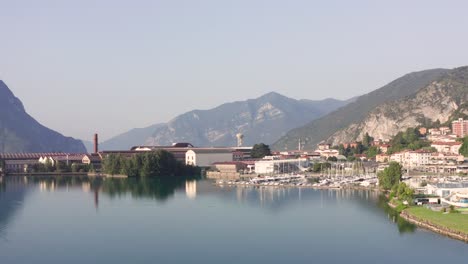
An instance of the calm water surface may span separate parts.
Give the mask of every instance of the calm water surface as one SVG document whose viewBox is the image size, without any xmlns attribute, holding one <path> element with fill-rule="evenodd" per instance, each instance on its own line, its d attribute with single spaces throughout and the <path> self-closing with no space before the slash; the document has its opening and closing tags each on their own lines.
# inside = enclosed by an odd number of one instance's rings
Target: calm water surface
<svg viewBox="0 0 468 264">
<path fill-rule="evenodd" d="M 60 178 L 27 179 L 21 178 L 3 178 L 0 184 L 0 263 L 226 263 L 445 263 L 468 263 L 468 245 L 464 243 L 425 231 L 394 217 L 375 192 L 359 191 L 268 188 L 221 188 L 213 185 L 210 181 L 162 180 L 100 180 Z"/>
</svg>

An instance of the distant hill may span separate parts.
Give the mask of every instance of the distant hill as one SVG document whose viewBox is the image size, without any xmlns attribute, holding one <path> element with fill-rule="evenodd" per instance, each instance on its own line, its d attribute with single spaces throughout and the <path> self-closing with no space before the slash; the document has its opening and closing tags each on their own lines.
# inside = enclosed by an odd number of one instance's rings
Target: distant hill
<svg viewBox="0 0 468 264">
<path fill-rule="evenodd" d="M 328 113 L 350 102 L 333 99 L 328 99 L 315 101 L 309 100 L 297 100 L 272 92 L 255 99 L 224 104 L 209 110 L 194 110 L 178 116 L 166 124 L 159 124 L 143 129 L 132 130 L 108 141 L 113 143 L 112 147 L 103 143 L 101 149 L 112 148 L 122 148 L 126 149 L 131 145 L 169 145 L 175 142 L 189 142 L 197 146 L 236 146 L 236 133 L 244 133 L 244 145 L 250 145 L 260 142 L 270 144 L 282 136 L 290 129 L 304 124 Z M 147 140 L 141 140 L 145 135 Z M 148 131 L 152 132 L 147 136 Z"/>
<path fill-rule="evenodd" d="M 313 149 L 319 143 L 324 140 L 328 140 L 331 136 L 341 130 L 358 123 L 365 119 L 369 113 L 377 107 L 387 102 L 398 100 L 414 94 L 420 89 L 425 87 L 445 74 L 450 70 L 443 69 L 429 70 L 411 73 L 399 78 L 384 86 L 374 91 L 355 99 L 355 101 L 305 125 L 294 129 L 290 131 L 271 147 L 278 150 L 289 149 L 296 149 L 299 139 L 305 143 L 304 147 Z"/>
<path fill-rule="evenodd" d="M 33 152 L 77 152 L 84 153 L 86 150 L 82 142 L 73 138 L 64 136 L 59 133 L 44 126 L 39 123 L 26 112 L 22 103 L 11 91 L 4 82 L 0 80 L 0 153 Z"/>
<path fill-rule="evenodd" d="M 131 147 L 145 144 L 145 141 L 152 135 L 154 131 L 160 127 L 164 126 L 166 124 L 156 124 L 148 127 L 142 128 L 138 128 L 132 129 L 127 132 L 121 134 L 103 142 L 99 144 L 99 150 L 129 150 Z M 89 141 L 89 147 L 93 150 L 93 143 Z"/>
<path fill-rule="evenodd" d="M 377 139 L 390 139 L 399 132 L 411 127 L 416 127 L 420 125 L 430 125 L 434 123 L 449 123 L 459 117 L 466 117 L 468 114 L 468 67 L 461 67 L 446 72 L 436 79 L 412 95 L 396 100 L 386 102 L 373 109 L 364 119 L 336 132 L 326 140 L 329 142 L 335 144 L 357 140 L 361 140 L 366 133 Z"/>
</svg>

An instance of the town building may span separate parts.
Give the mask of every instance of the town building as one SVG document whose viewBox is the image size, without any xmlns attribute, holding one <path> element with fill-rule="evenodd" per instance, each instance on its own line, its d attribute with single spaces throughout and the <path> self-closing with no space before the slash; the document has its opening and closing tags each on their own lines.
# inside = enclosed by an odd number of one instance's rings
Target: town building
<svg viewBox="0 0 468 264">
<path fill-rule="evenodd" d="M 66 155 L 70 153 L 2 153 L 0 156 L 0 160 L 3 160 L 4 164 L 5 165 L 3 169 L 5 173 L 20 173 L 29 172 L 32 166 L 39 164 L 39 158 L 47 156 L 53 157 Z"/>
<path fill-rule="evenodd" d="M 412 150 L 407 150 L 401 152 L 395 153 L 390 156 L 390 161 L 398 162 L 399 163 L 403 166 L 408 168 L 412 168 L 421 167 L 430 164 L 432 155 L 432 152 L 423 150 L 418 150 L 410 151 Z"/>
<path fill-rule="evenodd" d="M 186 151 L 185 158 L 185 164 L 194 166 L 203 167 L 210 167 L 213 163 L 220 162 L 233 162 L 233 150 L 229 148 L 193 148 Z"/>
<path fill-rule="evenodd" d="M 450 165 L 460 164 L 464 162 L 464 156 L 459 154 L 450 153 L 446 153 L 436 152 L 437 153 L 432 153 L 431 157 L 431 161 L 430 164 Z"/>
<path fill-rule="evenodd" d="M 377 154 L 376 157 L 376 162 L 383 163 L 388 162 L 390 160 L 390 156 L 385 154 Z"/>
<path fill-rule="evenodd" d="M 451 133 L 451 129 L 448 127 L 439 127 L 439 129 L 442 135 L 449 135 Z"/>
<path fill-rule="evenodd" d="M 288 173 L 300 171 L 304 171 L 309 168 L 310 162 L 308 158 L 300 158 L 298 159 L 280 159 L 260 160 L 255 162 L 255 173 L 260 174 L 275 174 Z"/>
<path fill-rule="evenodd" d="M 426 165 L 430 163 L 432 152 L 428 151 L 420 150 L 416 150 L 414 151 L 410 151 L 406 152 L 406 158 L 403 163 L 404 166 L 412 168 L 413 167 L 421 167 Z"/>
<path fill-rule="evenodd" d="M 428 184 L 426 188 L 427 192 L 427 194 L 436 195 L 442 197 L 446 197 L 454 193 L 468 193 L 468 182 L 460 182 L 456 183 L 444 183 Z"/>
<path fill-rule="evenodd" d="M 462 144 L 461 142 L 432 142 L 430 147 L 434 147 L 437 151 L 437 152 L 448 153 L 458 154 Z"/>
<path fill-rule="evenodd" d="M 463 118 L 459 118 L 458 120 L 452 122 L 452 128 L 453 134 L 454 134 L 458 137 L 466 137 L 464 136 L 468 135 L 468 120 L 463 120 Z"/>
<path fill-rule="evenodd" d="M 392 146 L 388 144 L 381 144 L 377 146 L 379 147 L 379 148 L 382 153 L 387 153 L 389 148 Z"/>
<path fill-rule="evenodd" d="M 403 164 L 403 163 L 405 159 L 405 152 L 402 151 L 402 152 L 393 153 L 390 157 L 389 161 L 393 162 L 397 162 L 401 164 Z"/>
<path fill-rule="evenodd" d="M 322 151 L 327 150 L 329 150 L 331 146 L 330 144 L 326 143 L 322 143 L 318 145 L 318 149 Z"/>
<path fill-rule="evenodd" d="M 427 134 L 427 128 L 425 127 L 421 127 L 418 129 L 420 134 L 424 136 Z"/>
</svg>

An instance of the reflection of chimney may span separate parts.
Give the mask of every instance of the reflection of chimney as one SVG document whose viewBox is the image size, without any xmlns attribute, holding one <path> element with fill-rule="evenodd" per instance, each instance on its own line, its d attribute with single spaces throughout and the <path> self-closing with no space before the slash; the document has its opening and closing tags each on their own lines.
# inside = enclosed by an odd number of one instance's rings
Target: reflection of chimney
<svg viewBox="0 0 468 264">
<path fill-rule="evenodd" d="M 98 133 L 94 134 L 94 153 L 98 153 L 98 134 L 96 134 Z"/>
<path fill-rule="evenodd" d="M 97 209 L 99 206 L 99 193 L 98 189 L 95 189 L 94 192 L 94 200 L 95 208 Z"/>
</svg>

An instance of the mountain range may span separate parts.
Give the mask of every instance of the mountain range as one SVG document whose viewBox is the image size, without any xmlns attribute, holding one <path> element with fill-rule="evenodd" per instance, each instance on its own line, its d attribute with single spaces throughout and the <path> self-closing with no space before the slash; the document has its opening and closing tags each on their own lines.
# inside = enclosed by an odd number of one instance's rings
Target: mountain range
<svg viewBox="0 0 468 264">
<path fill-rule="evenodd" d="M 61 134 L 42 125 L 27 113 L 22 103 L 11 91 L 4 82 L 0 80 L 0 153 L 35 152 L 67 152 L 82 153 L 86 152 L 85 147 L 81 141 L 70 137 L 66 137 Z"/>
<path fill-rule="evenodd" d="M 341 108 L 307 124 L 290 131 L 273 145 L 273 149 L 295 149 L 300 138 L 305 143 L 304 148 L 313 149 L 319 143 L 323 141 L 334 145 L 362 139 L 363 135 L 367 133 L 377 139 L 388 139 L 397 133 L 411 127 L 416 127 L 420 125 L 426 125 L 438 121 L 443 123 L 449 121 L 458 115 L 466 113 L 466 103 L 468 92 L 468 67 L 461 67 L 452 70 L 442 69 L 434 69 L 411 73 L 395 80 L 381 88 L 359 97 L 353 102 Z"/>
<path fill-rule="evenodd" d="M 286 133 L 289 129 L 299 126 L 324 115 L 352 101 L 353 99 L 344 101 L 333 99 L 315 100 L 298 100 L 286 97 L 275 92 L 271 92 L 258 98 L 223 104 L 215 108 L 207 110 L 194 110 L 178 116 L 165 124 L 157 124 L 146 128 L 134 129 L 101 143 L 101 149 L 105 150 L 126 149 L 136 145 L 169 145 L 175 142 L 189 142 L 196 146 L 237 146 L 236 134 L 240 133 L 244 134 L 244 145 L 250 145 L 261 142 L 270 144 Z"/>
</svg>

